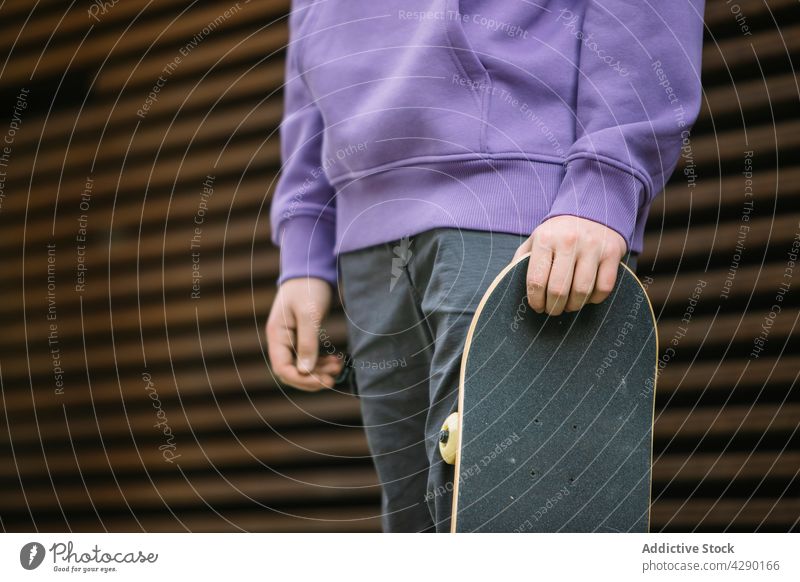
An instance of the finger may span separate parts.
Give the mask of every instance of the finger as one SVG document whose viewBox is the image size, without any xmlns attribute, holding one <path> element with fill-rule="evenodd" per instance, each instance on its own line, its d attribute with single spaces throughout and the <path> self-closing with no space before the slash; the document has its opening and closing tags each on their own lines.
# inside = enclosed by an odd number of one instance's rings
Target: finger
<svg viewBox="0 0 800 582">
<path fill-rule="evenodd" d="M 532 244 L 531 237 L 528 237 L 518 248 L 515 253 L 513 257 L 512 262 L 518 259 L 527 253 L 531 251 Z"/>
<path fill-rule="evenodd" d="M 272 322 L 268 323 L 267 328 L 268 353 L 273 373 L 281 383 L 307 391 L 316 391 L 333 386 L 333 377 L 328 371 L 314 375 L 301 375 L 296 368 L 293 346 L 295 342 L 294 322 L 291 314 L 287 312 L 285 317 L 281 317 L 277 323 Z"/>
<path fill-rule="evenodd" d="M 338 353 L 326 353 L 320 355 L 317 360 L 317 366 L 323 366 L 332 363 L 339 363 L 343 362 L 343 357 Z"/>
<path fill-rule="evenodd" d="M 299 371 L 294 362 L 293 353 L 289 349 L 289 361 L 282 360 L 277 363 L 273 362 L 273 371 L 276 375 L 281 383 L 306 391 L 317 391 L 327 387 L 332 387 L 334 383 L 333 379 L 335 374 L 326 370 L 322 371 L 317 368 L 311 374 L 304 374 Z"/>
<path fill-rule="evenodd" d="M 316 375 L 317 385 L 322 389 L 332 389 L 335 384 L 335 375 L 326 374 Z"/>
<path fill-rule="evenodd" d="M 318 323 L 310 314 L 298 314 L 297 337 L 297 369 L 302 374 L 310 374 L 315 368 L 318 356 L 319 342 Z"/>
<path fill-rule="evenodd" d="M 533 244 L 526 279 L 526 286 L 528 301 L 532 309 L 537 313 L 543 313 L 546 306 L 546 291 L 551 270 L 553 258 L 553 252 L 551 248 L 540 245 Z"/>
<path fill-rule="evenodd" d="M 578 311 L 586 304 L 594 289 L 599 263 L 599 258 L 593 255 L 587 256 L 580 256 L 575 265 L 571 288 L 567 302 L 565 307 L 565 311 L 570 312 Z"/>
<path fill-rule="evenodd" d="M 283 378 L 295 370 L 294 361 L 294 352 L 292 348 L 294 341 L 294 332 L 288 326 L 294 323 L 283 320 L 277 323 L 270 321 L 267 325 L 267 343 L 269 360 L 273 371 L 277 376 L 279 380 L 284 381 Z"/>
<path fill-rule="evenodd" d="M 319 374 L 315 372 L 307 375 L 300 375 L 299 373 L 295 384 L 290 384 L 294 387 L 306 391 L 317 391 L 332 388 L 335 383 L 335 376 L 330 374 Z"/>
<path fill-rule="evenodd" d="M 282 378 L 282 383 L 301 390 L 308 391 L 318 391 L 327 388 L 333 387 L 334 383 L 334 376 L 327 374 L 301 374 L 294 368 L 287 373 L 287 377 Z"/>
<path fill-rule="evenodd" d="M 314 370 L 314 373 L 323 374 L 338 375 L 341 371 L 344 365 L 343 359 L 339 357 L 331 355 L 327 355 L 318 359 L 317 364 Z"/>
<path fill-rule="evenodd" d="M 556 253 L 550 273 L 547 286 L 546 311 L 550 316 L 559 316 L 563 311 L 568 299 L 572 281 L 576 258 L 573 252 L 563 252 L 561 253 Z"/>
<path fill-rule="evenodd" d="M 598 270 L 597 278 L 595 282 L 594 290 L 589 299 L 590 303 L 598 304 L 607 298 L 613 289 L 619 268 L 619 262 L 614 258 L 606 258 L 600 264 Z"/>
</svg>

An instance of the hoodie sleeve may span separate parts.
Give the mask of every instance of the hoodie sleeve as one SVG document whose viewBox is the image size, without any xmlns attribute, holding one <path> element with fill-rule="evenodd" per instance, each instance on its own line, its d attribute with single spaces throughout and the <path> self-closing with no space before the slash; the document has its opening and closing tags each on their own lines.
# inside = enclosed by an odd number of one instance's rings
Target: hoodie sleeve
<svg viewBox="0 0 800 582">
<path fill-rule="evenodd" d="M 703 29 L 704 0 L 671 0 L 654 4 L 635 0 L 588 0 L 583 22 L 568 9 L 555 16 L 564 33 L 574 35 L 580 44 L 577 91 L 576 140 L 567 154 L 565 176 L 547 218 L 562 215 L 575 215 L 604 224 L 622 235 L 630 251 L 637 220 L 665 185 L 677 163 L 682 144 L 698 114 L 701 101 L 700 71 Z"/>
<path fill-rule="evenodd" d="M 302 42 L 297 30 L 307 16 L 308 8 L 294 0 L 289 18 L 290 39 L 287 49 L 284 95 L 284 115 L 280 128 L 282 169 L 273 198 L 270 212 L 272 241 L 281 248 L 279 285 L 288 279 L 306 277 L 320 278 L 336 285 L 335 232 L 335 205 L 334 190 L 329 183 L 323 170 L 322 156 L 323 120 L 305 81 L 300 74 L 298 44 Z"/>
</svg>

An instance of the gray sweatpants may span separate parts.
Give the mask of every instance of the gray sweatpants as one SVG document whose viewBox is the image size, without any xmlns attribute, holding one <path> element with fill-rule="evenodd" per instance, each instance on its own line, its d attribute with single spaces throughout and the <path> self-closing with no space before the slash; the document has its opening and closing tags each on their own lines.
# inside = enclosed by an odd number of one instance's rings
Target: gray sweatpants
<svg viewBox="0 0 800 582">
<path fill-rule="evenodd" d="M 339 268 L 349 335 L 349 347 L 368 443 L 382 488 L 382 522 L 384 531 L 449 531 L 454 469 L 442 461 L 438 451 L 438 435 L 444 419 L 456 409 L 461 358 L 468 329 L 480 299 L 497 274 L 508 264 L 526 236 L 452 229 L 435 229 L 412 237 L 340 255 Z"/>
</svg>

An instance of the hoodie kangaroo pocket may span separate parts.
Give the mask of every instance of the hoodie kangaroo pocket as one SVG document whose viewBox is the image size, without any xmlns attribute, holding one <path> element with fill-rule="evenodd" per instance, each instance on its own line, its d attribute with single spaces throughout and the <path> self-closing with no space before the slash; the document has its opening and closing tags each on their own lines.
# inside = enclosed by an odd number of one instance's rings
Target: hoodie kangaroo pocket
<svg viewBox="0 0 800 582">
<path fill-rule="evenodd" d="M 445 22 L 448 41 L 452 51 L 464 74 L 475 88 L 485 91 L 490 87 L 491 80 L 487 70 L 472 46 L 465 31 L 462 20 L 464 16 L 461 12 L 461 0 L 446 0 L 446 15 Z"/>
</svg>

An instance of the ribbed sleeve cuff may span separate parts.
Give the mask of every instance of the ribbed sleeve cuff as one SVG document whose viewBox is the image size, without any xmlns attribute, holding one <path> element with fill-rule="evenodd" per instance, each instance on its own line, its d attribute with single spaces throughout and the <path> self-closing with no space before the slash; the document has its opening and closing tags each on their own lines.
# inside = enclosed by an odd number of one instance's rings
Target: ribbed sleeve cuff
<svg viewBox="0 0 800 582">
<path fill-rule="evenodd" d="M 295 216 L 288 220 L 282 225 L 278 243 L 280 247 L 280 275 L 278 281 L 279 285 L 288 279 L 313 277 L 325 280 L 335 287 L 337 282 L 336 258 L 334 254 L 335 238 L 335 224 L 329 220 L 322 220 L 309 216 Z"/>
<path fill-rule="evenodd" d="M 645 190 L 643 183 L 631 173 L 624 171 L 609 164 L 588 158 L 577 158 L 569 163 L 564 177 L 553 205 L 544 220 L 561 215 L 572 215 L 598 222 L 618 232 L 625 240 L 628 249 L 632 249 L 632 242 L 638 214 Z"/>
</svg>

